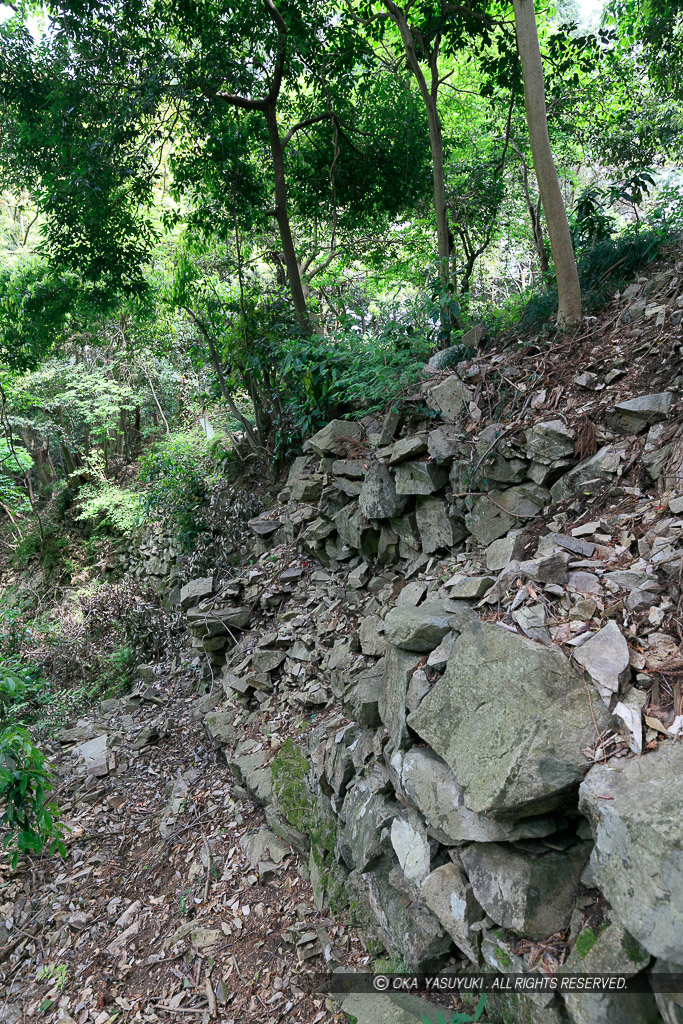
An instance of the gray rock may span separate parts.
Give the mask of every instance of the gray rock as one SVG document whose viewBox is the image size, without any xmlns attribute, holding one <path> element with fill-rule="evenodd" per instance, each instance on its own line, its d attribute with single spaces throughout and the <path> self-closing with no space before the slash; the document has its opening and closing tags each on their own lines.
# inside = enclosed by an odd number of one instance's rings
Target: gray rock
<svg viewBox="0 0 683 1024">
<path fill-rule="evenodd" d="M 545 488 L 532 482 L 528 482 L 499 493 L 496 499 L 503 510 L 518 519 L 533 518 L 544 506 L 550 502 L 550 492 Z"/>
<path fill-rule="evenodd" d="M 608 422 L 627 433 L 640 433 L 650 425 L 668 419 L 673 401 L 673 395 L 670 391 L 642 396 L 619 403 L 608 413 Z"/>
<path fill-rule="evenodd" d="M 380 617 L 376 615 L 366 616 L 360 623 L 359 632 L 359 638 L 362 653 L 369 656 L 380 657 L 386 652 L 387 646 L 387 641 L 384 635 L 384 626 Z"/>
<path fill-rule="evenodd" d="M 227 746 L 233 743 L 237 735 L 234 723 L 234 712 L 227 712 L 213 711 L 204 716 L 204 723 L 211 741 L 218 746 Z"/>
<path fill-rule="evenodd" d="M 384 664 L 383 688 L 378 707 L 381 720 L 389 732 L 392 748 L 397 749 L 406 745 L 409 740 L 406 725 L 406 698 L 410 681 L 419 661 L 419 657 L 410 651 L 402 650 L 392 644 L 388 648 Z"/>
<path fill-rule="evenodd" d="M 213 576 L 192 580 L 180 589 L 180 601 L 181 607 L 185 610 L 193 604 L 213 594 L 214 590 L 214 580 Z"/>
<path fill-rule="evenodd" d="M 574 452 L 575 434 L 574 430 L 558 419 L 539 423 L 526 432 L 525 453 L 536 462 L 548 464 L 560 459 L 572 456 Z"/>
<path fill-rule="evenodd" d="M 276 865 L 281 863 L 284 858 L 291 854 L 291 850 L 272 832 L 268 828 L 262 827 L 241 838 L 240 843 L 250 868 L 254 868 L 262 861 L 269 861 Z"/>
<path fill-rule="evenodd" d="M 397 817 L 393 820 L 391 828 L 391 843 L 406 880 L 419 883 L 425 879 L 429 873 L 431 856 L 429 840 L 423 827 L 420 827 L 417 816 L 414 814 Z"/>
<path fill-rule="evenodd" d="M 564 927 L 572 911 L 581 874 L 589 855 L 589 844 L 578 843 L 564 851 L 550 851 L 534 853 L 518 851 L 508 846 L 495 843 L 479 843 L 465 847 L 459 854 L 477 900 L 491 919 L 503 927 L 523 936 L 538 939 L 545 938 Z"/>
<path fill-rule="evenodd" d="M 594 834 L 595 848 L 591 863 L 597 882 L 621 924 L 653 955 L 683 965 L 683 910 L 680 897 L 683 890 L 683 795 L 677 781 L 683 776 L 683 743 L 665 741 L 655 751 L 638 758 L 617 761 L 593 767 L 580 788 L 580 808 L 587 816 Z"/>
<path fill-rule="evenodd" d="M 287 822 L 272 804 L 265 808 L 265 815 L 267 824 L 273 833 L 286 844 L 294 849 L 304 858 L 308 857 L 310 846 L 310 842 L 307 836 L 304 835 Z"/>
<path fill-rule="evenodd" d="M 452 769 L 465 792 L 465 802 L 470 809 L 499 818 L 517 818 L 542 813 L 562 804 L 585 774 L 585 748 L 595 740 L 595 726 L 584 683 L 559 650 L 550 650 L 494 624 L 472 621 L 456 641 L 444 675 L 408 719 L 408 725 L 427 741 Z M 607 710 L 595 710 L 598 727 L 607 720 Z"/>
<path fill-rule="evenodd" d="M 303 475 L 302 473 L 291 487 L 291 499 L 296 502 L 309 503 L 316 502 L 321 496 L 323 488 L 323 478 L 322 474 Z"/>
<path fill-rule="evenodd" d="M 304 455 L 295 458 L 290 468 L 286 484 L 286 488 L 291 489 L 298 478 L 305 473 L 309 462 L 309 456 Z"/>
<path fill-rule="evenodd" d="M 392 518 L 400 515 L 405 507 L 405 497 L 397 495 L 394 478 L 388 468 L 380 463 L 373 463 L 367 473 L 363 483 L 359 499 L 359 508 L 363 515 L 369 519 Z"/>
<path fill-rule="evenodd" d="M 434 870 L 422 883 L 420 895 L 427 906 L 435 915 L 461 951 L 476 965 L 479 961 L 480 932 L 471 928 L 483 919 L 484 913 L 475 898 L 472 888 L 463 872 L 454 863 L 448 863 Z"/>
<path fill-rule="evenodd" d="M 414 995 L 394 993 L 388 994 L 373 992 L 371 993 L 351 993 L 345 997 L 341 1007 L 343 1013 L 357 1024 L 414 1024 L 426 1020 L 436 1024 L 440 1008 Z"/>
<path fill-rule="evenodd" d="M 401 542 L 416 551 L 421 550 L 421 537 L 417 526 L 416 513 L 410 513 L 398 518 L 391 519 L 391 527 Z"/>
<path fill-rule="evenodd" d="M 254 800 L 264 806 L 272 802 L 272 791 L 271 770 L 269 760 L 270 752 L 263 750 L 251 753 L 243 753 L 238 749 L 235 756 L 228 761 L 229 768 L 239 783 L 241 783 Z"/>
<path fill-rule="evenodd" d="M 432 462 L 422 461 L 410 461 L 402 463 L 396 467 L 395 485 L 397 495 L 430 495 L 437 491 L 446 484 L 448 476 L 445 471 Z"/>
<path fill-rule="evenodd" d="M 353 480 L 361 480 L 365 477 L 366 471 L 366 466 L 361 460 L 346 459 L 344 460 L 337 460 L 333 462 L 332 473 L 337 476 L 346 477 Z"/>
<path fill-rule="evenodd" d="M 425 553 L 430 554 L 441 549 L 449 549 L 465 537 L 465 530 L 449 515 L 447 503 L 440 498 L 428 497 L 419 502 L 416 509 L 415 516 L 422 549 Z"/>
<path fill-rule="evenodd" d="M 451 654 L 455 640 L 455 633 L 449 632 L 440 643 L 429 655 L 427 662 L 428 666 L 442 672 Z"/>
<path fill-rule="evenodd" d="M 522 552 L 524 544 L 523 535 L 520 533 L 507 535 L 494 541 L 486 548 L 485 557 L 487 569 L 495 571 L 504 569 L 510 562 L 519 558 Z"/>
<path fill-rule="evenodd" d="M 614 694 L 618 693 L 619 689 L 630 677 L 630 662 L 628 645 L 616 622 L 610 620 L 607 625 L 600 630 L 589 640 L 573 652 L 574 659 L 586 669 L 608 707 Z"/>
<path fill-rule="evenodd" d="M 455 374 L 451 374 L 428 391 L 426 398 L 428 406 L 441 414 L 444 420 L 454 423 L 460 421 L 466 413 L 471 397 L 471 390 Z"/>
<path fill-rule="evenodd" d="M 388 613 L 385 619 L 385 634 L 388 642 L 405 651 L 429 652 L 437 646 L 452 627 L 452 618 L 440 602 L 428 602 L 416 608 L 407 606 L 394 606 Z"/>
<path fill-rule="evenodd" d="M 425 596 L 427 589 L 427 584 L 421 581 L 414 581 L 406 584 L 399 593 L 395 603 L 398 606 L 404 606 L 417 607 Z"/>
<path fill-rule="evenodd" d="M 445 585 L 449 592 L 452 599 L 459 600 L 475 600 L 483 596 L 493 585 L 496 581 L 494 577 L 486 576 L 456 576 L 447 581 Z"/>
<path fill-rule="evenodd" d="M 399 440 L 394 443 L 389 460 L 389 465 L 396 465 L 408 459 L 413 459 L 427 452 L 427 444 L 425 435 L 413 435 Z"/>
<path fill-rule="evenodd" d="M 500 492 L 493 492 L 489 495 L 482 495 L 475 502 L 471 511 L 466 517 L 465 521 L 468 529 L 480 544 L 489 545 L 494 541 L 504 536 L 513 526 L 518 525 L 518 521 L 503 509 L 499 501 Z"/>
<path fill-rule="evenodd" d="M 349 441 L 358 441 L 362 434 L 362 428 L 359 422 L 336 419 L 331 421 L 324 427 L 309 439 L 309 445 L 319 456 L 334 455 L 342 455 L 346 453 Z"/>
<path fill-rule="evenodd" d="M 375 728 L 380 725 L 379 702 L 382 696 L 384 683 L 384 664 L 382 660 L 374 666 L 356 675 L 356 680 L 347 697 L 351 715 L 358 724 L 366 728 Z"/>
<path fill-rule="evenodd" d="M 106 776 L 109 772 L 109 740 L 107 734 L 102 734 L 77 745 L 71 749 L 70 753 L 77 761 L 83 763 L 82 771 L 89 775 L 100 777 Z"/>
<path fill-rule="evenodd" d="M 655 992 L 655 1000 L 663 1021 L 667 1024 L 683 1024 L 683 992 Z M 681 966 L 664 960 L 658 959 L 652 967 L 652 973 L 655 977 L 658 973 L 671 974 L 681 974 Z M 652 982 L 656 985 L 657 980 L 654 976 Z"/>
<path fill-rule="evenodd" d="M 559 501 L 572 496 L 581 490 L 591 481 L 607 480 L 617 474 L 621 461 L 621 454 L 616 446 L 608 445 L 599 450 L 596 454 L 580 463 L 567 473 L 551 486 L 550 491 L 553 501 Z"/>
<path fill-rule="evenodd" d="M 506 533 L 515 525 L 519 526 L 520 520 L 536 516 L 541 508 L 550 501 L 550 492 L 538 485 L 530 482 L 502 491 L 492 491 L 478 499 L 466 521 L 470 531 L 481 544 L 488 545 Z"/>
<path fill-rule="evenodd" d="M 394 886 L 390 878 L 396 862 L 386 857 L 374 864 L 362 877 L 369 904 L 376 921 L 376 933 L 390 952 L 404 962 L 407 970 L 417 972 L 438 970 L 445 960 L 451 947 L 451 940 L 430 910 L 415 900 L 411 900 Z"/>
<path fill-rule="evenodd" d="M 649 954 L 617 923 L 613 923 L 596 933 L 589 929 L 580 934 L 575 947 L 565 962 L 559 969 L 558 974 L 621 974 L 632 975 L 646 968 L 650 960 Z M 595 992 L 565 991 L 563 996 L 573 1024 L 620 1024 L 623 1020 L 631 1024 L 659 1024 L 660 1019 L 654 997 L 651 993 L 628 994 L 619 992 Z"/>
<path fill-rule="evenodd" d="M 431 834 L 442 844 L 459 846 L 469 842 L 513 841 L 524 838 L 540 838 L 555 832 L 556 824 L 552 817 L 527 818 L 518 822 L 494 820 L 471 810 L 465 806 L 463 789 L 448 765 L 429 749 L 414 747 L 402 758 L 397 754 L 396 759 L 402 789 L 410 803 L 417 808 L 426 819 Z"/>
<path fill-rule="evenodd" d="M 427 450 L 431 458 L 439 465 L 446 465 L 450 463 L 458 456 L 460 449 L 460 434 L 457 427 L 449 425 L 445 425 L 432 430 L 427 437 Z"/>
<path fill-rule="evenodd" d="M 545 625 L 547 617 L 545 607 L 541 604 L 525 605 L 511 612 L 512 617 L 519 626 L 524 634 L 531 639 L 547 645 L 551 643 L 550 635 Z"/>
<path fill-rule="evenodd" d="M 371 863 L 381 855 L 382 849 L 380 833 L 383 827 L 395 817 L 398 810 L 397 804 L 386 795 L 389 785 L 386 776 L 377 770 L 358 777 L 346 793 L 340 815 L 343 825 L 338 834 L 337 847 L 338 852 L 349 868 L 355 868 L 364 873 Z"/>
</svg>

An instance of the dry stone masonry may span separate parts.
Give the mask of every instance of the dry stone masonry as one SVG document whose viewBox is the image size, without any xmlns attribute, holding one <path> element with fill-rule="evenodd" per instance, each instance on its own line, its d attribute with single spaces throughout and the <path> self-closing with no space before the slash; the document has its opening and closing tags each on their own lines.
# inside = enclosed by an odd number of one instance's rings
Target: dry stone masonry
<svg viewBox="0 0 683 1024">
<path fill-rule="evenodd" d="M 492 970 L 683 971 L 683 660 L 674 624 L 683 562 L 683 481 L 677 473 L 683 442 L 677 388 L 625 395 L 623 377 L 576 374 L 575 391 L 599 392 L 603 412 L 589 451 L 580 456 L 581 414 L 547 407 L 546 392 L 530 393 L 521 415 L 485 424 L 481 398 L 482 363 L 476 361 L 430 375 L 413 401 L 413 418 L 334 420 L 312 437 L 292 468 L 278 505 L 250 522 L 257 560 L 227 587 L 215 589 L 211 578 L 193 580 L 179 594 L 204 673 L 225 695 L 224 706 L 208 713 L 205 725 L 245 791 L 266 807 L 269 832 L 297 849 L 321 907 L 348 903 L 399 968 L 431 970 L 458 962 Z M 683 1020 L 678 996 L 638 995 L 618 1005 L 612 996 L 521 996 L 488 1004 L 506 1020 L 555 1024 L 672 1024 Z M 252 725 L 265 722 L 273 706 L 289 705 L 308 718 L 309 727 L 285 743 L 254 740 Z M 349 996 L 343 1010 L 364 1022 L 412 1020 L 406 1003 Z"/>
</svg>

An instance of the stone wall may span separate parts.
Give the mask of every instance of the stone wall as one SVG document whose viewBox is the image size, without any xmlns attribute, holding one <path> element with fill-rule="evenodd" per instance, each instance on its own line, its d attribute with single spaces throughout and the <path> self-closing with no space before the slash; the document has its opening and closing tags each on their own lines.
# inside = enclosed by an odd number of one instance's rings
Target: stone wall
<svg viewBox="0 0 683 1024">
<path fill-rule="evenodd" d="M 180 594 L 196 647 L 203 652 L 212 677 L 221 681 L 225 704 L 207 714 L 206 726 L 247 793 L 265 806 L 269 826 L 304 856 L 321 907 L 348 899 L 372 917 L 371 929 L 400 967 L 425 971 L 455 962 L 504 971 L 683 971 L 683 743 L 680 682 L 683 666 L 674 626 L 683 553 L 683 502 L 668 471 L 680 454 L 677 410 L 671 390 L 628 398 L 610 405 L 594 454 L 576 459 L 577 422 L 539 404 L 513 424 L 479 423 L 468 373 L 444 372 L 426 382 L 420 397 L 426 410 L 400 434 L 400 420 L 333 421 L 308 441 L 306 454 L 296 460 L 277 507 L 251 522 L 258 562 L 225 588 L 209 577 L 191 582 Z M 683 1021 L 680 996 L 582 994 L 570 997 L 521 995 L 496 1006 L 506 1020 L 588 1024 Z M 280 750 L 243 736 L 244 723 L 264 722 L 274 701 L 316 712 L 313 727 Z"/>
</svg>

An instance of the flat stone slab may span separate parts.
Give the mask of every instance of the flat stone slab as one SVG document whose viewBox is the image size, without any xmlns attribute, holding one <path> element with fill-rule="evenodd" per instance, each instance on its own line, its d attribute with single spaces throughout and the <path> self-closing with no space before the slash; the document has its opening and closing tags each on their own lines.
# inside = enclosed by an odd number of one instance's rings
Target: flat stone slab
<svg viewBox="0 0 683 1024">
<path fill-rule="evenodd" d="M 680 782 L 683 777 L 683 742 L 663 742 L 657 750 L 630 760 L 620 760 L 593 767 L 580 788 L 580 808 L 586 815 L 596 839 L 591 866 L 598 885 L 611 905 L 618 920 L 653 956 L 683 965 L 683 793 Z"/>
<path fill-rule="evenodd" d="M 367 473 L 361 489 L 359 500 L 359 507 L 362 514 L 368 519 L 392 518 L 401 514 L 405 506 L 406 501 L 404 497 L 398 495 L 394 478 L 388 468 L 380 463 L 373 463 Z"/>
<path fill-rule="evenodd" d="M 628 645 L 617 623 L 612 620 L 584 644 L 574 651 L 574 659 L 586 669 L 605 702 L 609 705 L 611 698 L 630 677 L 631 671 Z"/>
<path fill-rule="evenodd" d="M 581 874 L 590 853 L 589 843 L 577 843 L 566 851 L 540 850 L 536 853 L 518 851 L 506 844 L 490 843 L 478 843 L 465 848 L 460 855 L 476 899 L 488 915 L 499 925 L 526 937 L 541 939 L 553 934 L 565 925 L 571 913 Z"/>
<path fill-rule="evenodd" d="M 349 443 L 359 440 L 362 434 L 361 424 L 354 421 L 337 419 L 331 421 L 324 427 L 309 439 L 309 444 L 312 450 L 321 456 L 345 454 Z"/>
<path fill-rule="evenodd" d="M 607 709 L 591 707 L 585 683 L 559 650 L 546 648 L 505 628 L 477 620 L 468 623 L 456 641 L 444 674 L 406 721 L 448 764 L 465 792 L 465 804 L 472 810 L 498 818 L 521 818 L 545 812 L 561 805 L 584 777 L 586 757 L 584 750 L 596 740 L 594 714 L 599 728 L 607 723 Z"/>
<path fill-rule="evenodd" d="M 389 643 L 406 651 L 429 652 L 436 648 L 452 627 L 452 619 L 442 604 L 437 602 L 429 602 L 418 607 L 396 606 L 389 611 L 385 619 L 385 635 Z"/>
</svg>

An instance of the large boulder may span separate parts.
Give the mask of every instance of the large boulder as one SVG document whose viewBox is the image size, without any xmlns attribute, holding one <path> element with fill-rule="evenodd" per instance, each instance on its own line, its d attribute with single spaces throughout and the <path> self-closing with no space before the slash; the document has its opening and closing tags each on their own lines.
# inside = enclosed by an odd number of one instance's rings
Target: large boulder
<svg viewBox="0 0 683 1024">
<path fill-rule="evenodd" d="M 475 964 L 479 961 L 480 932 L 472 927 L 483 919 L 484 913 L 475 898 L 472 888 L 462 870 L 453 863 L 447 863 L 436 869 L 423 881 L 420 892 L 421 899 L 438 919 L 461 951 Z"/>
<path fill-rule="evenodd" d="M 418 503 L 415 514 L 422 549 L 425 553 L 430 554 L 440 549 L 449 549 L 465 537 L 465 532 L 461 525 L 449 515 L 448 506 L 444 500 L 436 497 L 427 497 Z"/>
<path fill-rule="evenodd" d="M 683 791 L 679 783 L 683 774 L 683 742 L 670 742 L 661 744 L 656 751 L 632 760 L 621 760 L 593 767 L 580 788 L 580 808 L 586 813 L 595 837 L 595 848 L 591 863 L 594 876 L 620 922 L 652 955 L 683 965 Z"/>
<path fill-rule="evenodd" d="M 459 422 L 467 413 L 467 408 L 472 396 L 471 391 L 456 374 L 450 374 L 443 381 L 429 389 L 427 396 L 427 405 L 432 409 L 440 413 L 444 420 L 448 422 Z"/>
<path fill-rule="evenodd" d="M 521 851 L 507 845 L 495 843 L 478 843 L 465 847 L 459 854 L 477 900 L 490 918 L 502 927 L 533 939 L 543 939 L 564 927 L 572 911 L 581 874 L 591 851 L 587 843 L 577 843 L 564 851 L 544 849 L 539 842 L 537 852 Z"/>
<path fill-rule="evenodd" d="M 564 803 L 585 774 L 585 748 L 595 741 L 597 728 L 606 725 L 607 710 L 591 704 L 585 683 L 562 654 L 496 625 L 475 620 L 466 625 L 455 643 L 444 674 L 408 719 L 408 723 L 451 767 L 464 790 L 467 807 L 495 818 L 518 818 L 543 813 Z"/>
<path fill-rule="evenodd" d="M 357 778 L 353 785 L 347 790 L 340 816 L 343 826 L 338 834 L 337 849 L 340 856 L 350 868 L 356 868 L 363 873 L 381 854 L 382 850 L 380 834 L 383 827 L 397 815 L 398 805 L 387 796 L 389 787 L 388 780 L 378 767 Z"/>
<path fill-rule="evenodd" d="M 582 974 L 621 974 L 632 975 L 646 968 L 651 960 L 648 953 L 617 923 L 612 923 L 596 931 L 587 926 L 578 936 L 574 948 L 565 962 L 559 969 L 559 973 Z M 661 1024 L 655 1000 L 651 993 L 627 993 L 616 991 L 592 991 L 566 990 L 563 996 L 573 1024 L 619 1024 L 622 1020 L 631 1024 Z"/>
<path fill-rule="evenodd" d="M 426 1024 L 436 1024 L 444 1019 L 443 1013 L 449 1013 L 415 995 L 404 993 L 384 993 L 375 991 L 367 993 L 355 992 L 346 995 L 341 1008 L 348 1020 L 355 1020 L 357 1024 L 416 1024 L 422 1020 Z"/>
<path fill-rule="evenodd" d="M 435 463 L 427 461 L 406 461 L 396 467 L 396 491 L 398 495 L 429 495 L 434 493 L 444 486 L 448 479 L 448 473 L 439 467 Z"/>
<path fill-rule="evenodd" d="M 368 519 L 392 518 L 398 516 L 402 513 L 407 499 L 397 494 L 394 478 L 388 468 L 380 463 L 373 463 L 367 473 L 360 492 L 359 505 L 361 513 Z"/>
<path fill-rule="evenodd" d="M 536 424 L 526 433 L 525 453 L 537 463 L 548 464 L 560 459 L 571 457 L 574 451 L 575 433 L 573 429 L 567 426 L 560 420 L 552 420 Z"/>
<path fill-rule="evenodd" d="M 324 427 L 309 439 L 308 443 L 313 451 L 320 456 L 339 455 L 345 454 L 350 442 L 357 442 L 362 434 L 361 423 L 353 421 L 336 419 L 331 421 Z"/>
<path fill-rule="evenodd" d="M 393 884 L 395 869 L 401 870 L 393 858 L 383 857 L 362 875 L 358 881 L 364 888 L 370 908 L 376 921 L 376 934 L 391 953 L 401 959 L 409 972 L 434 972 L 445 962 L 451 947 L 451 939 L 435 915 L 425 906 L 409 898 Z"/>
<path fill-rule="evenodd" d="M 589 482 L 593 485 L 599 481 L 605 481 L 616 475 L 621 462 L 622 452 L 614 445 L 608 445 L 601 449 L 591 457 L 580 463 L 564 475 L 551 486 L 550 491 L 553 501 L 560 501 L 573 495 L 583 489 Z"/>
<path fill-rule="evenodd" d="M 406 651 L 429 652 L 436 648 L 444 637 L 452 629 L 452 618 L 440 602 L 428 602 L 418 607 L 404 606 L 396 606 L 390 609 L 385 619 L 385 634 L 389 643 Z"/>
<path fill-rule="evenodd" d="M 544 837 L 556 830 L 555 818 L 546 816 L 523 819 L 517 822 L 495 820 L 471 810 L 465 806 L 463 789 L 446 763 L 429 749 L 414 747 L 403 756 L 396 754 L 391 760 L 398 773 L 402 789 L 409 802 L 420 811 L 426 820 L 430 834 L 446 846 L 457 846 L 472 842 L 482 843 Z"/>
<path fill-rule="evenodd" d="M 626 433 L 640 433 L 652 424 L 668 419 L 673 401 L 673 395 L 670 391 L 637 397 L 618 403 L 608 414 L 608 420 L 609 424 Z"/>
</svg>

